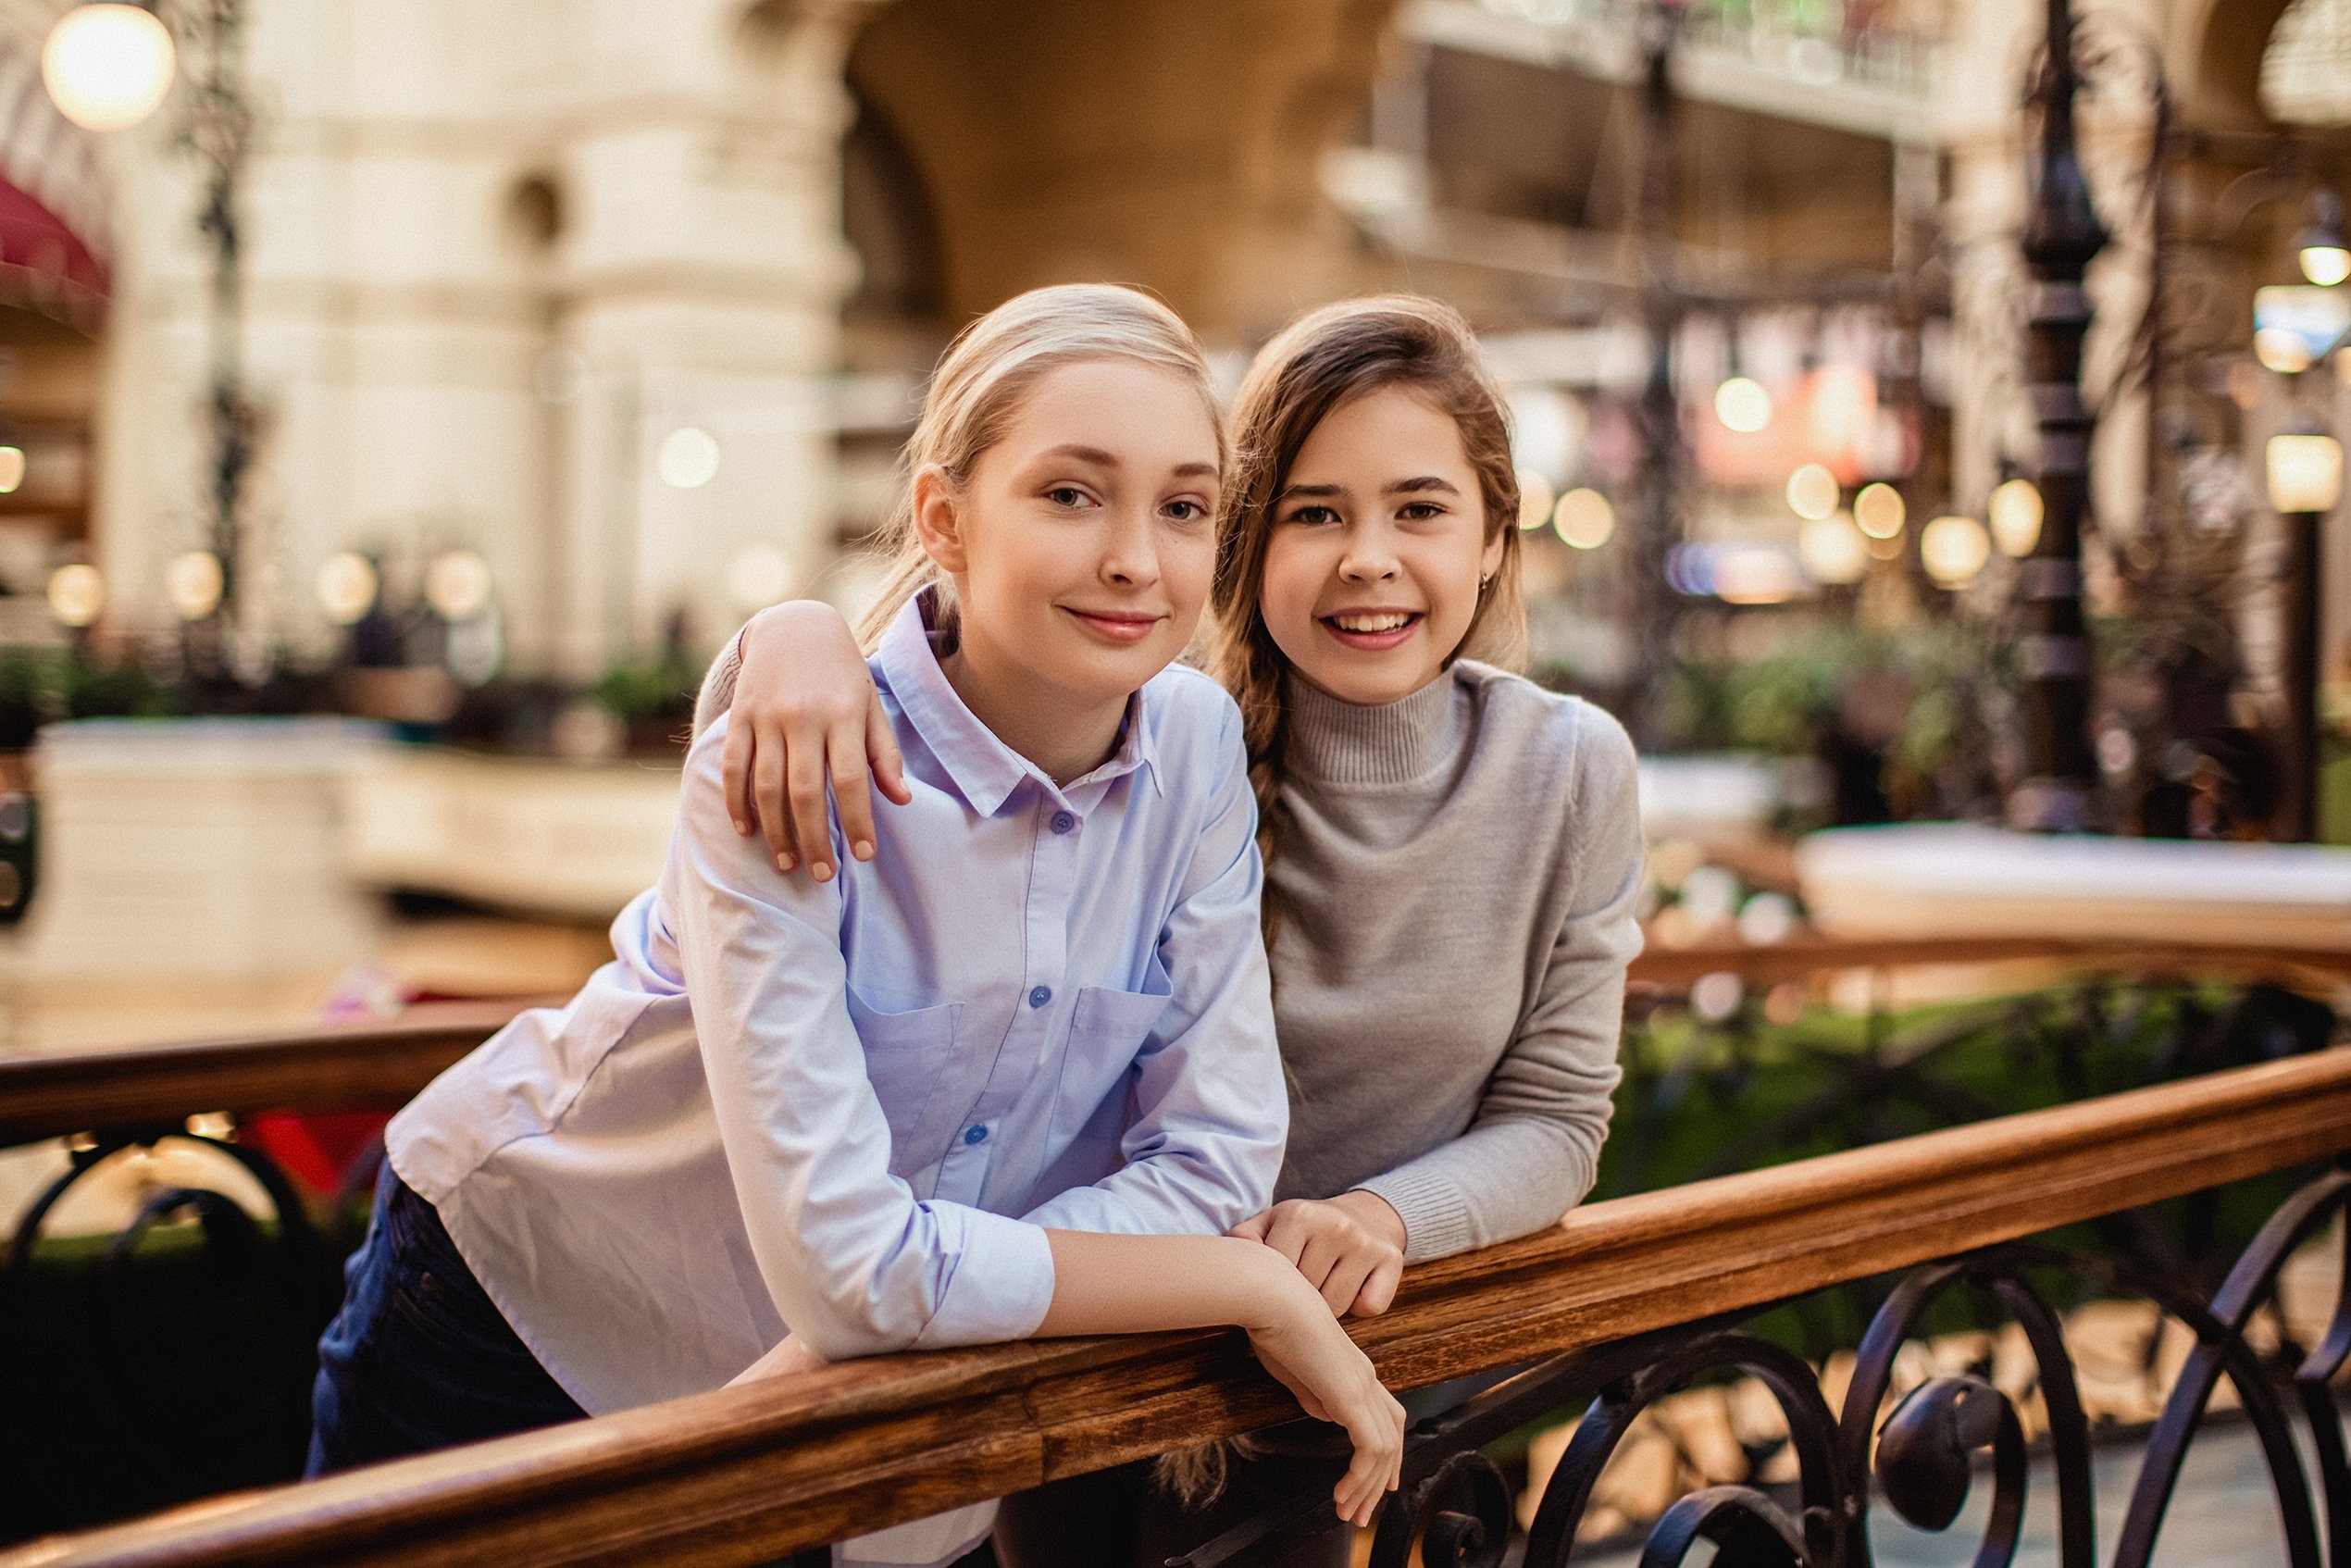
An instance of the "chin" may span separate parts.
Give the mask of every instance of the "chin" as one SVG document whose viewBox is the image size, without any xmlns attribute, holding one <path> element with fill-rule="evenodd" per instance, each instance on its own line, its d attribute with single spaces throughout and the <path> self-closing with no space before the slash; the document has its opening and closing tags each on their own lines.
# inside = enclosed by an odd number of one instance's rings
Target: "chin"
<svg viewBox="0 0 2351 1568">
<path fill-rule="evenodd" d="M 1437 673 L 1423 670 L 1416 662 L 1409 667 L 1400 662 L 1387 668 L 1365 662 L 1349 661 L 1318 668 L 1301 667 L 1300 672 L 1326 693 L 1341 701 L 1363 706 L 1376 706 L 1398 701 L 1420 689 Z"/>
</svg>

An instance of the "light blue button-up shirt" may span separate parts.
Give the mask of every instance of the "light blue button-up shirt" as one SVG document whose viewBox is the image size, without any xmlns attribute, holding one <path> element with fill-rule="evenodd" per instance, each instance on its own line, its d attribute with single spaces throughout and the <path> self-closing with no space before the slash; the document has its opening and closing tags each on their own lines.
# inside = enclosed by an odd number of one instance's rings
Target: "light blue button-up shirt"
<svg viewBox="0 0 2351 1568">
<path fill-rule="evenodd" d="M 1131 702 L 1116 753 L 1088 776 L 1059 788 L 972 716 L 942 675 L 917 605 L 889 629 L 871 666 L 905 760 L 913 803 L 882 812 L 871 863 L 837 852 L 834 882 L 777 874 L 758 840 L 735 833 L 722 798 L 722 718 L 690 750 L 667 868 L 614 923 L 615 956 L 566 1008 L 527 1013 L 429 1087 L 390 1126 L 391 1164 L 439 1212 L 464 1257 L 526 1342 L 582 1407 L 596 1414 L 721 1386 L 792 1331 L 825 1358 L 1014 1338 L 1035 1331 L 1053 1293 L 1046 1227 L 1132 1233 L 1220 1233 L 1270 1202 L 1287 1119 L 1259 926 L 1260 869 L 1238 711 L 1219 686 L 1192 669 L 1165 670 Z"/>
</svg>

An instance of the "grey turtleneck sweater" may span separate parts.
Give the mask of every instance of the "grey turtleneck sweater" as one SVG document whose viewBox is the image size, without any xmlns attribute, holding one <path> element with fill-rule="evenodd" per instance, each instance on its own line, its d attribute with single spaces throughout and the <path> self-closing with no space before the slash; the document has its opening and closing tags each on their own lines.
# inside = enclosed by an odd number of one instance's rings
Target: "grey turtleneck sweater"
<svg viewBox="0 0 2351 1568">
<path fill-rule="evenodd" d="M 1556 1221 L 1589 1189 L 1611 1108 L 1625 967 L 1641 944 L 1633 909 L 1644 877 L 1634 749 L 1621 727 L 1600 709 L 1468 660 L 1402 701 L 1375 707 L 1344 703 L 1295 678 L 1289 682 L 1285 811 L 1267 882 L 1277 910 L 1272 957 L 1278 1035 L 1292 1085 L 1292 1123 L 1279 1197 L 1326 1196 L 1359 1188 L 1379 1194 L 1404 1218 L 1411 1261 L 1429 1259 L 1525 1234 Z"/>
<path fill-rule="evenodd" d="M 1389 1201 L 1405 1222 L 1408 1261 L 1424 1261 L 1525 1234 L 1555 1222 L 1589 1189 L 1611 1113 L 1625 967 L 1641 944 L 1634 910 L 1644 870 L 1633 746 L 1619 725 L 1597 707 L 1466 660 L 1430 685 L 1393 704 L 1356 706 L 1291 680 L 1283 821 L 1266 881 L 1278 908 L 1272 955 L 1277 1031 L 1291 1086 L 1292 1122 L 1279 1197 L 1327 1197 L 1363 1188 Z M 733 643 L 705 678 L 695 728 L 730 704 L 740 655 Z"/>
</svg>

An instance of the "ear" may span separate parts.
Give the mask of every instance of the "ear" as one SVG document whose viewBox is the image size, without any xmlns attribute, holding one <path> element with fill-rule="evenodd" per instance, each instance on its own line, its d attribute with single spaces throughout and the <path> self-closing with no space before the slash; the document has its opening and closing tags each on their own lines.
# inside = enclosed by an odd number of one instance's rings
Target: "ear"
<svg viewBox="0 0 2351 1568">
<path fill-rule="evenodd" d="M 964 518 L 954 486 L 946 472 L 937 465 L 927 465 L 914 475 L 912 490 L 912 513 L 914 530 L 925 551 L 941 570 L 954 577 L 966 571 L 967 554 L 963 535 Z"/>
<path fill-rule="evenodd" d="M 1506 552 L 1506 542 L 1509 536 L 1507 524 L 1505 529 L 1496 530 L 1481 554 L 1480 580 L 1492 579 L 1500 569 Z"/>
</svg>

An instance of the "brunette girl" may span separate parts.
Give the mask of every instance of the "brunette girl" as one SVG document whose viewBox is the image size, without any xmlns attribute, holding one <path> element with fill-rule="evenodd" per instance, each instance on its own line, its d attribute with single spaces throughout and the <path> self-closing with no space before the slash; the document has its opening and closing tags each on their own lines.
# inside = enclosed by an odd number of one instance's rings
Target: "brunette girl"
<svg viewBox="0 0 2351 1568">
<path fill-rule="evenodd" d="M 1503 672 L 1523 650 L 1515 487 L 1503 408 L 1464 322 L 1441 304 L 1403 297 L 1348 301 L 1306 314 L 1260 352 L 1233 410 L 1237 476 L 1227 490 L 1214 589 L 1213 669 L 1240 702 L 1262 824 L 1276 1015 L 1293 1120 L 1276 1204 L 1238 1228 L 1294 1264 L 1337 1314 L 1384 1312 L 1404 1264 L 1487 1244 L 1553 1224 L 1590 1188 L 1611 1107 L 1623 974 L 1640 941 L 1633 913 L 1642 868 L 1633 749 L 1621 728 L 1598 709 Z M 786 865 L 806 856 L 820 879 L 835 865 L 823 837 L 793 837 L 793 821 L 822 821 L 827 771 L 844 819 L 866 825 L 865 763 L 890 799 L 902 800 L 902 766 L 882 735 L 865 743 L 865 670 L 845 655 L 842 623 L 820 605 L 792 604 L 765 613 L 746 629 L 727 771 L 739 825 L 759 824 Z M 1141 1561 L 1189 1547 L 1312 1465 L 1315 1438 L 1287 1431 L 1244 1445 L 1223 1503 L 1191 1514 L 1139 1470 L 1059 1484 L 1004 1510 L 996 1548 L 1009 1564 Z M 1306 1561 L 1345 1562 L 1345 1533 L 1334 1530 Z M 723 660 L 704 694 L 710 707 L 724 699 L 733 667 Z"/>
<path fill-rule="evenodd" d="M 314 1471 L 717 1388 L 780 1348 L 823 1359 L 1047 1335 L 1240 1324 L 1273 1373 L 1353 1436 L 1355 1462 L 1333 1492 L 1341 1512 L 1366 1518 L 1397 1471 L 1402 1415 L 1309 1284 L 1266 1248 L 1222 1234 L 1264 1207 L 1278 1164 L 1286 1119 L 1259 927 L 1260 865 L 1238 712 L 1212 680 L 1168 664 L 1188 641 L 1211 584 L 1224 446 L 1198 345 L 1164 306 L 1126 289 L 1059 287 L 1015 298 L 972 327 L 942 360 L 909 449 L 912 480 L 891 583 L 864 629 L 880 719 L 903 763 L 905 802 L 833 879 L 788 878 L 728 827 L 722 787 L 723 719 L 691 748 L 667 870 L 614 925 L 616 956 L 565 1009 L 529 1013 L 439 1079 L 392 1122 L 375 1223 L 321 1349 Z M 883 1562 L 944 1562 L 987 1529 L 966 1516 L 865 1552 Z"/>
</svg>

